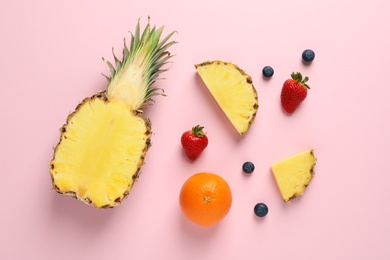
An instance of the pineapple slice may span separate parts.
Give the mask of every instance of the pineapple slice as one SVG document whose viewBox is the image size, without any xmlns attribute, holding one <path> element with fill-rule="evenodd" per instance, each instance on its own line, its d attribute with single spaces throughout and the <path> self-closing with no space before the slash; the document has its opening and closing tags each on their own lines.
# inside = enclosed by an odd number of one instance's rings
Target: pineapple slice
<svg viewBox="0 0 390 260">
<path fill-rule="evenodd" d="M 284 202 L 289 202 L 298 196 L 302 195 L 314 175 L 314 167 L 316 163 L 316 158 L 313 150 L 307 150 L 273 164 L 271 168 L 276 181 L 280 192 Z"/>
<path fill-rule="evenodd" d="M 236 65 L 228 62 L 218 61 L 212 61 L 194 65 L 197 71 L 204 83 L 228 118 L 240 135 L 244 135 L 248 130 L 255 118 L 258 108 L 258 98 L 256 90 L 253 85 L 251 77 Z"/>
<path fill-rule="evenodd" d="M 149 22 L 141 34 L 139 21 L 138 23 L 129 48 L 124 44 L 122 61 L 118 59 L 114 53 L 115 67 L 109 62 L 104 60 L 110 68 L 111 76 L 107 77 L 108 81 L 107 89 L 83 100 L 68 117 L 66 123 L 61 129 L 61 138 L 54 151 L 54 155 L 50 165 L 50 173 L 54 189 L 59 193 L 69 195 L 97 208 L 110 208 L 120 204 L 128 194 L 138 176 L 146 154 L 151 144 L 151 123 L 143 116 L 142 108 L 154 96 L 159 94 L 158 89 L 152 86 L 163 70 L 161 68 L 171 56 L 167 49 L 176 42 L 168 41 L 174 32 L 160 40 L 163 28 L 156 29 L 151 27 Z"/>
</svg>

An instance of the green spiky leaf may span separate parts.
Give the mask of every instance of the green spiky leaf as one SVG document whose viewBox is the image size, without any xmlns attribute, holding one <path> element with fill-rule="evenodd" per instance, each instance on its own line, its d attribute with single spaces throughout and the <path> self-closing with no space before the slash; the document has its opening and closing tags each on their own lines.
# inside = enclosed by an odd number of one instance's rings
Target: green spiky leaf
<svg viewBox="0 0 390 260">
<path fill-rule="evenodd" d="M 159 78 L 160 74 L 168 70 L 162 68 L 172 56 L 167 49 L 177 42 L 169 40 L 176 31 L 172 32 L 165 37 L 161 39 L 161 37 L 164 27 L 159 28 L 151 27 L 148 19 L 148 23 L 141 34 L 140 22 L 138 22 L 133 35 L 132 33 L 130 47 L 128 48 L 124 39 L 123 56 L 121 61 L 113 53 L 115 65 L 104 59 L 109 67 L 111 75 L 107 77 L 108 81 L 107 94 L 109 99 L 120 99 L 127 103 L 133 110 L 139 110 L 147 101 L 151 101 L 153 96 L 164 94 L 160 88 L 154 87 L 155 82 Z"/>
</svg>

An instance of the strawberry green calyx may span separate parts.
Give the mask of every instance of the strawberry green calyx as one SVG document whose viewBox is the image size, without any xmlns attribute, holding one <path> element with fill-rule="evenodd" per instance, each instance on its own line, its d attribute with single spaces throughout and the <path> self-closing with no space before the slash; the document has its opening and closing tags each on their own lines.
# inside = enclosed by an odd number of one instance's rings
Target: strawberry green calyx
<svg viewBox="0 0 390 260">
<path fill-rule="evenodd" d="M 294 72 L 291 74 L 291 78 L 299 83 L 300 83 L 306 87 L 308 89 L 310 89 L 310 87 L 306 84 L 309 79 L 309 77 L 307 77 L 303 78 L 302 74 L 299 72 Z"/>
<path fill-rule="evenodd" d="M 203 129 L 205 127 L 198 125 L 196 125 L 196 126 L 192 128 L 192 132 L 195 136 L 200 137 L 201 137 L 205 136 L 205 132 L 204 134 Z"/>
</svg>

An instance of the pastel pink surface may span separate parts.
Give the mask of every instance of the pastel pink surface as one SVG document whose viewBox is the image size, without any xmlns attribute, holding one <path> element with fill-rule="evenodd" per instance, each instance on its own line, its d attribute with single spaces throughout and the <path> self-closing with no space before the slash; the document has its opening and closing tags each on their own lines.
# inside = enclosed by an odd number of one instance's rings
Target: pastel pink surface
<svg viewBox="0 0 390 260">
<path fill-rule="evenodd" d="M 386 0 L 364 1 L 252 1 L 246 0 L 231 4 L 225 1 L 113 1 L 104 3 L 93 1 L 37 1 L 4 2 L 0 14 L 2 40 L 1 49 L 2 93 L 0 97 L 0 117 L 2 121 L 0 140 L 2 213 L 0 217 L 0 259 L 292 259 L 376 259 L 390 259 L 389 197 L 390 165 L 387 155 L 390 143 L 388 71 L 390 67 L 390 38 L 388 32 L 390 2 Z M 57 194 L 52 190 L 48 166 L 59 138 L 59 130 L 67 116 L 83 98 L 105 88 L 107 80 L 99 74 L 109 72 L 101 57 L 111 58 L 111 47 L 120 55 L 124 37 L 129 39 L 139 18 L 143 27 L 147 22 L 147 16 L 151 17 L 151 25 L 165 26 L 165 33 L 177 30 L 173 38 L 179 42 L 170 51 L 175 55 L 170 69 L 157 84 L 168 96 L 155 98 L 156 104 L 147 108 L 146 113 L 153 123 L 153 143 L 138 181 L 122 205 L 111 210 L 97 210 L 71 198 Z M 255 122 L 245 137 L 239 137 L 196 74 L 194 64 L 213 59 L 232 61 L 251 75 L 259 96 L 260 107 Z M 189 176 L 200 171 L 210 171 L 221 175 L 229 182 L 233 193 L 233 204 L 229 215 L 218 225 L 207 228 L 190 223 L 180 211 L 178 197 L 181 186 Z M 270 164 L 285 157 L 313 147 L 318 158 L 315 177 L 303 196 L 289 204 L 283 203 L 270 170 Z M 292 116 L 283 113 L 279 101 L 281 85 L 294 70 L 310 77 L 308 97 Z M 180 134 L 198 123 L 204 125 L 209 137 L 209 146 L 195 163 L 186 161 L 180 146 Z M 309 67 L 301 63 L 301 53 L 306 47 L 315 50 L 316 58 Z M 260 201 L 269 206 L 269 214 L 261 220 L 254 215 L 253 208 Z M 240 167 L 247 160 L 254 162 L 256 169 L 251 176 L 244 176 Z M 260 70 L 267 65 L 273 66 L 275 73 L 271 80 L 263 80 Z"/>
</svg>

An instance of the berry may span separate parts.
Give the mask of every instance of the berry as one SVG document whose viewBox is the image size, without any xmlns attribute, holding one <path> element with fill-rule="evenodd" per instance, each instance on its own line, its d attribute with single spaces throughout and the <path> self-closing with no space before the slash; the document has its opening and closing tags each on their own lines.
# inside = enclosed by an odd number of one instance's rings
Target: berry
<svg viewBox="0 0 390 260">
<path fill-rule="evenodd" d="M 273 76 L 274 72 L 274 69 L 273 68 L 269 66 L 265 66 L 262 71 L 262 73 L 265 78 L 269 78 Z"/>
<path fill-rule="evenodd" d="M 291 74 L 291 79 L 286 80 L 283 85 L 281 93 L 281 103 L 284 110 L 288 113 L 293 113 L 300 103 L 305 99 L 307 95 L 307 90 L 311 88 L 305 83 L 310 79 L 307 77 L 303 78 L 300 72 Z"/>
<path fill-rule="evenodd" d="M 182 146 L 186 155 L 190 161 L 194 161 L 199 157 L 203 150 L 207 147 L 208 143 L 208 139 L 206 135 L 203 131 L 203 126 L 198 125 L 187 131 L 182 134 L 181 141 Z"/>
<path fill-rule="evenodd" d="M 255 167 L 253 163 L 251 162 L 245 162 L 242 167 L 243 171 L 248 174 L 252 173 L 254 171 Z"/>
<path fill-rule="evenodd" d="M 302 54 L 302 58 L 305 62 L 309 63 L 313 61 L 315 57 L 315 53 L 311 50 L 309 49 L 305 49 L 307 50 L 304 50 Z"/>
<path fill-rule="evenodd" d="M 255 212 L 256 216 L 261 217 L 265 217 L 268 213 L 268 208 L 266 204 L 262 203 L 257 203 L 254 208 L 254 214 Z"/>
</svg>

